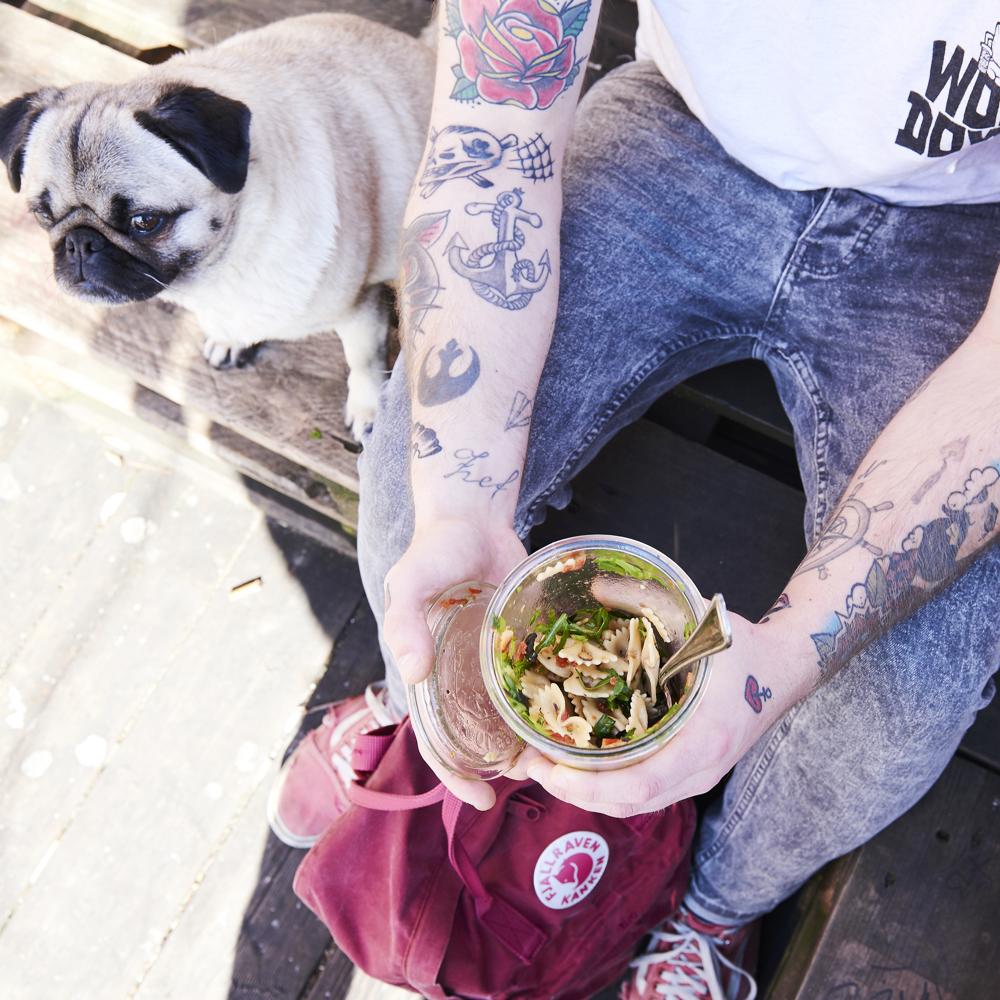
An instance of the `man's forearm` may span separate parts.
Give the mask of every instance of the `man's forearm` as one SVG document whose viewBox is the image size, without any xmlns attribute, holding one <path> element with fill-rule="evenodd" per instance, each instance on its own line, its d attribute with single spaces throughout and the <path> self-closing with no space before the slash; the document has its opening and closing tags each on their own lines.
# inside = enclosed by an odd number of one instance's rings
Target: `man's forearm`
<svg viewBox="0 0 1000 1000">
<path fill-rule="evenodd" d="M 872 444 L 841 501 L 765 622 L 767 631 L 781 640 L 782 664 L 792 665 L 785 681 L 795 689 L 785 693 L 801 697 L 824 676 L 830 676 L 867 645 L 899 623 L 960 575 L 1000 534 L 1000 386 L 995 375 L 1000 368 L 1000 304 L 996 288 L 986 313 L 969 340 L 932 374 Z"/>
<path fill-rule="evenodd" d="M 560 2 L 541 5 L 499 4 L 455 0 L 441 4 L 438 75 L 427 153 L 408 205 L 403 238 L 401 293 L 402 336 L 412 400 L 412 481 L 417 524 L 445 516 L 513 520 L 536 390 L 551 338 L 558 296 L 562 166 L 597 15 L 598 3 Z"/>
</svg>

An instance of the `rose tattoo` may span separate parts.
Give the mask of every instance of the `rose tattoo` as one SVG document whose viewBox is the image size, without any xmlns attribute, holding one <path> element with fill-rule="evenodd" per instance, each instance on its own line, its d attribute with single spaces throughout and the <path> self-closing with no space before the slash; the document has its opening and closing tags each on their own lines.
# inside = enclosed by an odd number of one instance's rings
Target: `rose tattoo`
<svg viewBox="0 0 1000 1000">
<path fill-rule="evenodd" d="M 528 110 L 548 108 L 575 80 L 582 60 L 576 60 L 576 39 L 583 30 L 591 6 L 589 1 L 557 0 L 447 0 L 448 33 L 456 39 L 460 63 L 453 68 L 457 81 L 451 97 L 467 101 L 479 99 L 489 103 L 515 105 Z"/>
</svg>

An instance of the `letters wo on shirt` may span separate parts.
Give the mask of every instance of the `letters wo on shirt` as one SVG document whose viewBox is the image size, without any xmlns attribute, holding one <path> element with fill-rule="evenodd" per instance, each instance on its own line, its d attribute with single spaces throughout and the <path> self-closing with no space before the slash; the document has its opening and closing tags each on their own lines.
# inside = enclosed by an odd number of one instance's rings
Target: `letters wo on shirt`
<svg viewBox="0 0 1000 1000">
<path fill-rule="evenodd" d="M 961 46 L 955 45 L 948 57 L 949 44 L 941 39 L 933 43 L 927 84 L 922 94 L 912 89 L 908 95 L 909 109 L 905 123 L 896 134 L 896 144 L 926 157 L 943 157 L 958 152 L 967 145 L 975 144 L 1000 134 L 997 121 L 1000 114 L 1000 63 L 994 55 L 995 38 L 1000 32 L 1000 23 L 994 31 L 986 33 L 978 58 L 967 55 Z"/>
</svg>

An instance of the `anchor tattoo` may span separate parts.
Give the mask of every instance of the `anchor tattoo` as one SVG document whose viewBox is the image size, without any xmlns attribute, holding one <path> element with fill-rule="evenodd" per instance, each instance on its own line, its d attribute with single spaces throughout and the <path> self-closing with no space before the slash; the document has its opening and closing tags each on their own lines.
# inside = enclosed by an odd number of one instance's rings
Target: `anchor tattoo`
<svg viewBox="0 0 1000 1000">
<path fill-rule="evenodd" d="M 521 259 L 518 255 L 525 245 L 525 237 L 521 227 L 524 223 L 538 230 L 542 225 L 541 216 L 521 209 L 523 192 L 517 188 L 497 195 L 495 203 L 470 203 L 465 210 L 468 215 L 489 214 L 496 231 L 496 241 L 482 244 L 471 251 L 460 235 L 456 234 L 448 244 L 447 253 L 449 264 L 456 273 L 470 281 L 475 292 L 491 304 L 510 310 L 520 310 L 527 306 L 535 293 L 544 287 L 552 271 L 548 251 L 544 252 L 537 264 L 528 259 Z"/>
<path fill-rule="evenodd" d="M 455 339 L 450 339 L 443 349 L 437 351 L 439 362 L 437 373 L 431 375 L 428 364 L 434 351 L 432 347 L 424 357 L 418 376 L 417 391 L 419 402 L 428 407 L 443 404 L 466 393 L 478 379 L 480 372 L 480 363 L 478 354 L 473 347 L 469 348 L 471 359 L 463 372 L 453 375 L 451 370 L 457 360 L 465 353 L 465 349 L 459 347 Z"/>
</svg>

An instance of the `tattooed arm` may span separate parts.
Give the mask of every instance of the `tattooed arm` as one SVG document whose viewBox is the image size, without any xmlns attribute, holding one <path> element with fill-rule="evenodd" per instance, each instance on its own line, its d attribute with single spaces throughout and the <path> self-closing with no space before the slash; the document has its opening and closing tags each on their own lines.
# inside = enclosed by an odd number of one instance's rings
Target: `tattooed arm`
<svg viewBox="0 0 1000 1000">
<path fill-rule="evenodd" d="M 416 522 L 410 548 L 388 574 L 385 636 L 405 681 L 416 682 L 430 669 L 432 649 L 424 618 L 429 601 L 444 588 L 472 578 L 497 583 L 525 554 L 512 528 L 535 393 L 551 338 L 557 304 L 562 170 L 567 143 L 599 12 L 600 0 L 444 0 L 440 5 L 436 86 L 425 158 L 410 198 L 404 228 L 400 289 L 403 345 L 412 405 L 411 478 Z M 494 796 L 483 783 L 464 787 L 452 781 L 453 790 L 475 804 L 488 807 Z"/>
<path fill-rule="evenodd" d="M 664 750 L 637 766 L 605 776 L 573 772 L 534 755 L 524 759 L 529 774 L 554 794 L 583 807 L 617 816 L 654 810 L 712 787 L 781 715 L 865 647 L 900 622 L 958 577 L 1000 534 L 1000 278 L 982 319 L 963 345 L 933 373 L 874 441 L 838 506 L 780 598 L 758 626 L 733 616 L 734 644 L 714 668 L 706 697 L 690 723 Z"/>
</svg>

